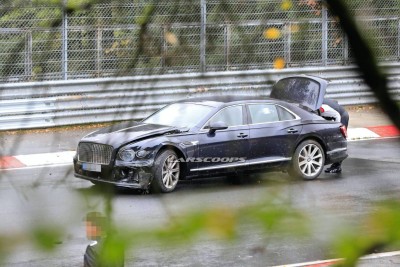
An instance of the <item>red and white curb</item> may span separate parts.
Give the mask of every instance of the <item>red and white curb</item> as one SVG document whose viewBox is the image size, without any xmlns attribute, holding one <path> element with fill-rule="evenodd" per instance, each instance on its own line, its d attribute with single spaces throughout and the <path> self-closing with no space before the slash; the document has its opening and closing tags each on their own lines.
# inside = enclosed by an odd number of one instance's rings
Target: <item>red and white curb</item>
<svg viewBox="0 0 400 267">
<path fill-rule="evenodd" d="M 49 153 L 33 154 L 26 155 L 8 156 L 0 156 L 0 170 L 11 169 L 31 168 L 47 166 L 62 165 L 72 164 L 73 160 L 73 156 L 75 155 L 76 151 L 66 151 L 62 152 Z"/>
<path fill-rule="evenodd" d="M 347 131 L 348 137 L 348 141 L 364 140 L 368 139 L 383 138 L 397 137 L 400 136 L 400 132 L 395 126 L 391 125 L 386 125 L 388 126 L 378 126 L 362 128 L 349 128 Z"/>
<path fill-rule="evenodd" d="M 27 168 L 37 168 L 45 166 L 65 165 L 72 164 L 73 156 L 75 155 L 76 151 L 63 151 L 65 152 L 46 153 L 25 155 L 9 156 L 0 156 L 0 170 L 16 169 Z M 354 141 L 372 139 L 378 139 L 383 138 L 396 137 L 400 136 L 400 131 L 394 126 L 391 125 L 387 126 L 381 126 L 362 128 L 348 128 L 348 141 Z"/>
<path fill-rule="evenodd" d="M 276 267 L 328 267 L 333 266 L 338 263 L 342 262 L 345 259 L 332 259 L 328 260 L 314 261 L 309 262 L 299 263 L 285 265 L 273 266 Z M 372 254 L 364 256 L 359 259 L 359 263 L 363 263 L 368 264 L 368 261 L 371 260 L 387 258 L 400 256 L 400 251 L 394 251 L 392 252 L 388 252 Z"/>
</svg>

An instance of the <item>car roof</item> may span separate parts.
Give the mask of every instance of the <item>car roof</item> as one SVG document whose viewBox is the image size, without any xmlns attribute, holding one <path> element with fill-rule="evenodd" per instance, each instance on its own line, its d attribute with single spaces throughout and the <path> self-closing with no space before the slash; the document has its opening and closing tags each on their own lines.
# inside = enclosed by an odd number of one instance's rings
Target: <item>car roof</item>
<svg viewBox="0 0 400 267">
<path fill-rule="evenodd" d="M 240 103 L 245 103 L 251 101 L 258 101 L 263 100 L 261 101 L 276 102 L 281 102 L 281 101 L 267 97 L 258 96 L 238 95 L 222 95 L 218 96 L 213 96 L 195 97 L 189 98 L 179 101 L 180 102 L 192 103 L 196 103 L 208 105 L 216 107 L 223 105 L 229 104 Z"/>
</svg>

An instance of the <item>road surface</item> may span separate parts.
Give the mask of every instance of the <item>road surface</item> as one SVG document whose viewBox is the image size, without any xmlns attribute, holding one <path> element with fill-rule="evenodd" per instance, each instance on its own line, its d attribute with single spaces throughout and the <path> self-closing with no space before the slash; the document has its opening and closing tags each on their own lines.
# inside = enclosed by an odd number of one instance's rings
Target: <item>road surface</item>
<svg viewBox="0 0 400 267">
<path fill-rule="evenodd" d="M 386 139 L 382 140 L 359 141 L 349 143 L 349 157 L 343 164 L 343 174 L 324 174 L 316 181 L 299 181 L 290 179 L 286 174 L 274 173 L 255 177 L 249 182 L 239 185 L 233 185 L 227 182 L 226 178 L 213 178 L 180 183 L 175 193 L 160 195 L 144 195 L 131 191 L 117 191 L 113 198 L 114 221 L 121 225 L 135 228 L 156 227 L 168 223 L 170 216 L 178 215 L 195 209 L 219 206 L 226 207 L 240 207 L 253 204 L 273 194 L 290 201 L 295 208 L 299 209 L 311 218 L 310 225 L 312 232 L 309 237 L 292 237 L 288 235 L 273 234 L 266 236 L 258 229 L 249 225 L 242 226 L 238 240 L 234 242 L 223 242 L 210 237 L 203 237 L 190 246 L 169 248 L 147 245 L 143 245 L 128 253 L 126 259 L 126 266 L 269 266 L 326 259 L 331 258 L 329 243 L 338 231 L 348 225 L 354 225 L 364 215 L 373 209 L 373 202 L 391 198 L 400 200 L 400 139 Z M 49 254 L 39 251 L 29 244 L 24 245 L 9 253 L 4 262 L 4 266 L 80 266 L 87 243 L 83 221 L 86 212 L 93 209 L 102 210 L 104 202 L 101 191 L 89 182 L 74 178 L 72 172 L 72 166 L 52 166 L 14 170 L 4 170 L 0 172 L 0 202 L 3 206 L 0 210 L 0 235 L 30 236 L 29 229 L 39 223 L 59 224 L 66 228 L 67 235 L 58 242 L 56 252 Z M 391 265 L 386 262 L 381 266 L 399 266 L 399 257 Z"/>
</svg>

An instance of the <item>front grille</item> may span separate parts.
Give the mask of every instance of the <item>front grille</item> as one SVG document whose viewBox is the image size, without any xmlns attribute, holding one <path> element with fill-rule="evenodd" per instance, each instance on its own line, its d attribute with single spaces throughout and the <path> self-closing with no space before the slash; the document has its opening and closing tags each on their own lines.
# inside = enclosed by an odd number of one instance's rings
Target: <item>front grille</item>
<svg viewBox="0 0 400 267">
<path fill-rule="evenodd" d="M 98 164 L 107 165 L 111 162 L 113 147 L 108 145 L 99 144 L 93 143 L 89 143 L 81 142 L 83 143 L 79 143 L 78 150 L 78 160 L 81 162 L 94 163 Z"/>
</svg>

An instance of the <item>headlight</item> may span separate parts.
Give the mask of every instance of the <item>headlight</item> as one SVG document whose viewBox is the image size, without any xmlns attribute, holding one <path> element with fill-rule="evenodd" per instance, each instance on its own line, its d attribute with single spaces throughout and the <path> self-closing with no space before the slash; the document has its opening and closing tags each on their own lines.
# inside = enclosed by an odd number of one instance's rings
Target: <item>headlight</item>
<svg viewBox="0 0 400 267">
<path fill-rule="evenodd" d="M 130 162 L 131 160 L 132 162 L 135 157 L 135 152 L 133 150 L 129 149 L 124 149 L 126 150 L 120 150 L 118 154 L 119 154 L 119 158 L 124 161 Z"/>
<path fill-rule="evenodd" d="M 149 153 L 150 155 L 150 151 L 142 150 L 140 150 L 136 152 L 136 156 L 139 158 L 143 158 L 147 156 Z"/>
</svg>

